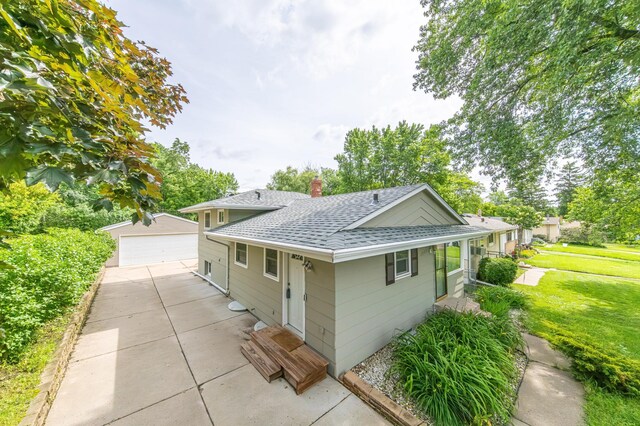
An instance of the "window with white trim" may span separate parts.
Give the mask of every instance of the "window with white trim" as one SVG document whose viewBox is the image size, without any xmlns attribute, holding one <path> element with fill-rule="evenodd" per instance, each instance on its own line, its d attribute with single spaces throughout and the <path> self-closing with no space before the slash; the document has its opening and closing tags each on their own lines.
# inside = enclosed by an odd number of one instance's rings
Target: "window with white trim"
<svg viewBox="0 0 640 426">
<path fill-rule="evenodd" d="M 235 263 L 240 266 L 247 268 L 248 266 L 248 248 L 247 244 L 241 243 L 235 243 Z"/>
<path fill-rule="evenodd" d="M 489 233 L 488 240 L 488 244 L 490 245 L 494 244 L 494 235 L 492 232 L 490 235 Z"/>
<path fill-rule="evenodd" d="M 204 214 L 204 228 L 210 228 L 211 226 L 211 212 L 207 211 Z"/>
<path fill-rule="evenodd" d="M 418 249 L 412 249 L 391 253 L 387 253 L 385 256 L 385 271 L 386 285 L 394 284 L 396 280 L 410 276 L 414 276 L 418 275 Z"/>
<path fill-rule="evenodd" d="M 224 209 L 220 209 L 217 211 L 218 219 L 217 223 L 220 224 L 224 224 L 225 222 L 225 213 Z"/>
<path fill-rule="evenodd" d="M 279 278 L 279 253 L 277 250 L 265 248 L 264 251 L 264 276 L 273 279 L 277 281 Z"/>
<path fill-rule="evenodd" d="M 394 258 L 395 268 L 395 279 L 397 280 L 411 275 L 411 268 L 409 254 L 409 250 L 403 250 L 405 251 L 394 252 L 395 260 Z"/>
<path fill-rule="evenodd" d="M 447 272 L 450 273 L 455 272 L 461 269 L 462 262 L 462 258 L 461 241 L 455 241 L 446 244 L 446 254 Z"/>
</svg>

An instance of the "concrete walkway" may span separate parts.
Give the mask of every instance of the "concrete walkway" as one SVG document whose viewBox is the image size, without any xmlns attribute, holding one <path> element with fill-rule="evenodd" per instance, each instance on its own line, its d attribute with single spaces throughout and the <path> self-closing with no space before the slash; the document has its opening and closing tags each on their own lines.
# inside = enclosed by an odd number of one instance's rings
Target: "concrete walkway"
<svg viewBox="0 0 640 426">
<path fill-rule="evenodd" d="M 343 425 L 352 424 L 387 425 L 386 421 L 334 379 L 328 378 L 298 397 L 284 378 L 268 384 L 240 353 L 240 344 L 245 341 L 243 330 L 252 327 L 256 320 L 251 314 L 232 312 L 226 308 L 230 300 L 189 272 L 196 264 L 192 261 L 123 268 L 111 268 L 107 270 L 85 326 L 79 338 L 67 371 L 47 419 L 46 425 L 213 425 Z"/>
<path fill-rule="evenodd" d="M 584 424 L 584 389 L 582 384 L 575 380 L 567 370 L 570 368 L 570 361 L 562 354 L 552 349 L 547 341 L 532 335 L 524 334 L 529 360 L 522 383 L 519 390 L 515 414 L 512 423 L 516 426 L 576 426 Z"/>
<path fill-rule="evenodd" d="M 537 286 L 540 280 L 545 274 L 549 269 L 533 267 L 528 269 L 523 269 L 524 273 L 517 277 L 514 283 L 516 284 L 520 284 L 532 286 Z"/>
</svg>

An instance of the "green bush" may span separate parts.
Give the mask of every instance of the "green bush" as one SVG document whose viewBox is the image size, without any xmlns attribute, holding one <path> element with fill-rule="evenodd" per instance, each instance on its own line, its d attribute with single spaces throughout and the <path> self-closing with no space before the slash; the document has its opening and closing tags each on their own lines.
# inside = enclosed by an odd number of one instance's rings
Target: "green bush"
<svg viewBox="0 0 640 426">
<path fill-rule="evenodd" d="M 510 418 L 515 395 L 513 385 L 518 376 L 513 354 L 515 349 L 522 346 L 522 338 L 509 319 L 476 315 L 472 313 L 458 313 L 452 310 L 446 310 L 432 316 L 416 328 L 415 334 L 405 333 L 395 340 L 393 371 L 400 376 L 405 394 L 413 400 L 417 407 L 433 418 L 437 424 L 450 425 L 462 425 L 488 423 L 497 418 L 506 424 Z"/>
<path fill-rule="evenodd" d="M 519 257 L 522 258 L 527 259 L 532 257 L 536 255 L 537 254 L 535 250 L 527 249 L 523 250 L 522 249 L 519 253 Z"/>
<path fill-rule="evenodd" d="M 479 262 L 478 275 L 478 279 L 495 285 L 506 286 L 510 285 L 516 277 L 517 269 L 517 265 L 512 259 L 506 258 L 484 258 Z"/>
<path fill-rule="evenodd" d="M 75 304 L 91 284 L 102 265 L 111 255 L 115 247 L 113 240 L 106 234 L 87 233 L 76 230 L 52 229 L 43 234 L 21 236 L 7 241 L 12 248 L 0 250 L 0 259 L 10 266 L 0 271 L 0 359 L 10 362 L 16 361 L 39 327 L 47 321 L 60 315 L 69 307 Z"/>
<path fill-rule="evenodd" d="M 563 228 L 561 231 L 561 236 L 558 241 L 560 242 L 604 248 L 605 235 L 602 232 L 593 228 L 582 226 L 578 227 L 572 228 Z"/>
<path fill-rule="evenodd" d="M 552 342 L 573 359 L 572 367 L 577 375 L 582 379 L 592 380 L 599 386 L 609 391 L 631 396 L 640 396 L 640 362 L 625 357 L 619 354 L 610 353 L 589 343 L 576 336 L 557 335 L 552 338 Z"/>
<path fill-rule="evenodd" d="M 514 309 L 525 309 L 528 305 L 527 295 L 519 291 L 504 287 L 494 287 L 482 286 L 475 293 L 475 297 L 482 309 L 497 316 L 502 316 L 508 314 L 509 310 Z"/>
</svg>

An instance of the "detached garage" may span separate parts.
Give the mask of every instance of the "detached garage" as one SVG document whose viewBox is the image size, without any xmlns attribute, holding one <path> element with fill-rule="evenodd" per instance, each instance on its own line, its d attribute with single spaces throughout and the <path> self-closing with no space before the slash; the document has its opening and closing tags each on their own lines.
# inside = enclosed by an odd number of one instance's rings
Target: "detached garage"
<svg viewBox="0 0 640 426">
<path fill-rule="evenodd" d="M 166 213 L 154 214 L 154 220 L 148 227 L 139 222 L 134 225 L 129 221 L 108 226 L 100 229 L 106 232 L 110 233 L 116 242 L 116 249 L 112 257 L 107 261 L 106 266 L 120 266 L 137 265 L 193 259 L 198 257 L 198 223 Z"/>
</svg>

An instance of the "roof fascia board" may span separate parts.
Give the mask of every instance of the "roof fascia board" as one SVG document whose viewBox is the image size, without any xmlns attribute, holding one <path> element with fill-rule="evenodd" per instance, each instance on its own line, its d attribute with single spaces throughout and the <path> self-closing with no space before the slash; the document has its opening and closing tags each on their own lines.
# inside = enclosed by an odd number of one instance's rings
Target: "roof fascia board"
<svg viewBox="0 0 640 426">
<path fill-rule="evenodd" d="M 349 249 L 339 249 L 334 252 L 334 263 L 339 263 L 357 259 L 375 256 L 397 251 L 423 247 L 426 245 L 433 245 L 477 237 L 486 236 L 492 232 L 488 230 L 486 231 L 478 231 L 464 234 L 460 234 L 431 238 L 426 238 L 414 240 L 376 245 Z"/>
<path fill-rule="evenodd" d="M 153 215 L 154 220 L 159 217 L 166 216 L 183 221 L 196 225 L 199 223 L 194 221 L 167 213 L 158 213 Z M 110 225 L 103 227 L 98 230 L 107 231 L 111 230 L 125 226 L 134 225 L 131 220 L 127 221 L 124 221 L 116 224 Z"/>
<path fill-rule="evenodd" d="M 315 248 L 307 246 L 277 242 L 237 236 L 230 236 L 208 231 L 205 231 L 204 234 L 228 241 L 235 241 L 253 245 L 256 246 L 289 251 L 321 260 L 333 263 L 333 250 Z"/>
<path fill-rule="evenodd" d="M 216 204 L 211 205 L 197 207 L 193 206 L 177 210 L 182 213 L 193 213 L 198 212 L 203 210 L 218 209 L 243 210 L 262 210 L 266 211 L 277 210 L 282 208 L 285 206 L 268 206 L 244 205 Z"/>
<path fill-rule="evenodd" d="M 468 222 L 447 204 L 428 184 L 424 184 L 405 195 L 397 199 L 391 203 L 360 219 L 342 229 L 347 230 L 355 229 L 387 211 L 395 207 L 401 203 L 426 190 L 431 195 L 450 213 L 464 225 L 468 225 Z"/>
</svg>

